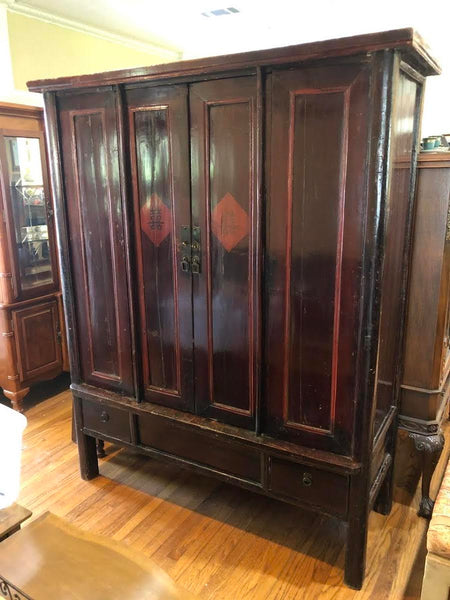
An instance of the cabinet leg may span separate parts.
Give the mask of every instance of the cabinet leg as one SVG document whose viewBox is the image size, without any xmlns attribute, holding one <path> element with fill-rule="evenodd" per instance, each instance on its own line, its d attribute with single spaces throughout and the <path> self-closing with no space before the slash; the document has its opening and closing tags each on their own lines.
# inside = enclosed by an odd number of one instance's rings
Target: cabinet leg
<svg viewBox="0 0 450 600">
<path fill-rule="evenodd" d="M 393 462 L 392 462 L 386 474 L 382 485 L 378 493 L 378 495 L 374 505 L 374 510 L 382 515 L 386 515 L 390 514 L 392 508 L 393 486 Z"/>
<path fill-rule="evenodd" d="M 97 457 L 100 458 L 104 458 L 106 455 L 106 453 L 104 449 L 104 440 L 100 439 L 97 438 L 96 443 L 97 453 Z"/>
<path fill-rule="evenodd" d="M 79 456 L 80 472 L 82 479 L 87 480 L 95 478 L 99 473 L 96 446 L 96 439 L 90 436 L 88 436 L 78 431 L 78 440 L 77 440 Z"/>
<path fill-rule="evenodd" d="M 365 572 L 368 520 L 367 516 L 363 517 L 351 517 L 347 525 L 347 533 L 346 548 L 344 581 L 347 586 L 357 590 L 361 589 L 364 580 Z"/>
<path fill-rule="evenodd" d="M 364 470 L 359 473 L 354 475 L 350 479 L 349 505 L 347 529 L 344 581 L 350 587 L 354 589 L 361 589 L 364 579 L 365 574 L 367 542 L 368 522 L 368 502 L 369 498 L 368 481 L 368 472 Z"/>
<path fill-rule="evenodd" d="M 77 443 L 77 439 L 75 423 L 75 417 L 74 406 L 72 406 L 72 415 L 71 432 L 71 436 L 72 442 Z"/>
<path fill-rule="evenodd" d="M 79 398 L 74 397 L 74 401 L 73 405 L 74 409 L 75 425 L 75 429 L 77 440 L 81 479 L 88 480 L 95 478 L 99 474 L 96 441 L 94 437 L 89 436 L 84 433 L 82 429 L 82 421 L 81 402 Z"/>
<path fill-rule="evenodd" d="M 23 412 L 23 400 L 30 390 L 30 388 L 25 388 L 18 391 L 11 391 L 3 389 L 4 395 L 11 401 L 13 409 L 19 412 Z"/>
<path fill-rule="evenodd" d="M 422 468 L 422 495 L 418 515 L 430 520 L 435 502 L 430 497 L 430 483 L 436 466 L 439 460 L 444 444 L 444 436 L 440 431 L 436 434 L 428 435 L 411 432 L 409 436 L 414 442 L 415 448 L 421 454 Z"/>
<path fill-rule="evenodd" d="M 397 435 L 397 421 L 395 421 L 390 428 L 386 442 L 385 450 L 390 457 L 390 464 L 388 468 L 374 504 L 374 510 L 383 515 L 387 515 L 391 512 L 393 500 L 394 476 L 394 466 Z"/>
</svg>

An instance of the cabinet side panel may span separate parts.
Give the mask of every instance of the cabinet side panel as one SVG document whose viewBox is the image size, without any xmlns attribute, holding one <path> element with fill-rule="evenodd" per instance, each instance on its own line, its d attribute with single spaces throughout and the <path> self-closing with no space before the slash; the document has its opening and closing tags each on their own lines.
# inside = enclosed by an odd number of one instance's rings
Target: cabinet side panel
<svg viewBox="0 0 450 600">
<path fill-rule="evenodd" d="M 450 196 L 450 159 L 447 166 L 436 168 L 432 162 L 419 162 L 414 233 L 411 263 L 405 360 L 403 383 L 410 386 L 428 389 L 437 389 L 440 384 L 441 365 L 440 356 L 436 356 L 436 340 L 443 311 L 440 305 L 441 287 L 445 297 L 446 293 L 445 281 L 448 277 L 448 266 L 444 264 L 446 249 L 446 230 Z M 442 326 L 440 339 L 442 340 Z"/>
<path fill-rule="evenodd" d="M 382 423 L 391 406 L 396 404 L 396 385 L 401 351 L 405 288 L 405 254 L 408 244 L 412 197 L 413 153 L 416 142 L 416 117 L 421 88 L 420 84 L 401 70 L 398 77 L 393 107 L 391 143 L 391 158 L 392 162 L 390 188 L 385 210 L 385 253 L 381 289 L 381 315 L 380 319 L 378 375 L 376 391 L 376 411 L 374 424 L 375 433 Z"/>
<path fill-rule="evenodd" d="M 63 165 L 68 214 L 71 257 L 74 279 L 74 288 L 83 379 L 87 382 L 129 392 L 133 389 L 132 378 L 128 303 L 123 236 L 123 228 L 117 148 L 117 135 L 113 93 L 108 92 L 67 97 L 60 101 Z"/>
</svg>

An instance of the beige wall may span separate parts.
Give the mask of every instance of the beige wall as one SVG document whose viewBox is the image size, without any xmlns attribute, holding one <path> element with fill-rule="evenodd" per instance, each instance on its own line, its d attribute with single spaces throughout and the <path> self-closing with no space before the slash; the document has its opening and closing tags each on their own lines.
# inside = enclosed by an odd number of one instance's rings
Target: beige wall
<svg viewBox="0 0 450 600">
<path fill-rule="evenodd" d="M 160 52 L 143 51 L 110 41 L 104 40 L 96 36 L 14 13 L 7 13 L 11 58 L 15 89 L 26 90 L 26 82 L 31 80 L 88 73 L 168 62 L 177 58 L 176 53 Z"/>
</svg>

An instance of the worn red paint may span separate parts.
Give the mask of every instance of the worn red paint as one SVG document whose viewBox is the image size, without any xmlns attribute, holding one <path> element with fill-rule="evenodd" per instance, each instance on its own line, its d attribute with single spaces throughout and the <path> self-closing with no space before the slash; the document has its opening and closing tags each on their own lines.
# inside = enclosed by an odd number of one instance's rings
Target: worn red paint
<svg viewBox="0 0 450 600">
<path fill-rule="evenodd" d="M 157 194 L 152 194 L 141 208 L 141 229 L 155 246 L 159 246 L 162 242 L 170 233 L 172 225 L 172 219 L 171 210 L 168 208 Z"/>
<path fill-rule="evenodd" d="M 230 193 L 226 193 L 224 197 L 220 200 L 212 212 L 211 221 L 212 231 L 227 251 L 229 252 L 249 233 L 249 219 L 247 214 L 244 210 Z"/>
</svg>

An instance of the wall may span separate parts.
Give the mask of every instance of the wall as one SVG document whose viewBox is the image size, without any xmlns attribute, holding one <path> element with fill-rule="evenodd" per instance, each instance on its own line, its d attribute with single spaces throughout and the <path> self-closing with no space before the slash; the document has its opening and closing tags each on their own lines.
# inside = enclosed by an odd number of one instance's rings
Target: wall
<svg viewBox="0 0 450 600">
<path fill-rule="evenodd" d="M 8 11 L 8 24 L 10 49 L 15 89 L 26 90 L 26 82 L 30 80 L 103 71 L 168 62 L 176 58 L 176 53 L 164 52 L 164 50 L 151 52 L 141 51 L 85 33 Z"/>
<path fill-rule="evenodd" d="M 435 0 L 428 6 L 421 0 L 379 0 L 375 3 L 363 3 L 359 0 L 325 0 L 307 5 L 289 0 L 259 0 L 256 11 L 254 0 L 236 0 L 235 4 L 241 9 L 241 14 L 214 19 L 201 16 L 200 5 L 202 0 L 194 0 L 178 5 L 178 19 L 173 18 L 175 0 L 168 0 L 164 3 L 150 3 L 144 19 L 141 13 L 131 14 L 130 19 L 144 30 L 156 32 L 163 30 L 171 43 L 183 48 L 185 58 L 203 56 L 298 43 L 410 26 L 416 27 L 430 45 L 443 68 L 443 75 L 427 79 L 422 135 L 450 133 L 450 54 L 448 36 L 450 5 L 449 0 Z M 178 59 L 177 52 L 163 47 L 160 54 L 156 51 L 144 51 L 17 13 L 17 6 L 11 0 L 7 18 L 16 92 L 26 89 L 26 80 L 154 64 Z M 3 55 L 0 54 L 0 97 L 6 80 L 3 76 Z M 24 102 L 40 103 L 40 97 L 22 93 Z M 0 0 L 0 52 L 2 44 L 1 10 L 2 0 Z M 170 21 L 170 28 L 162 27 Z M 128 36 L 133 37 L 130 29 Z"/>
</svg>

